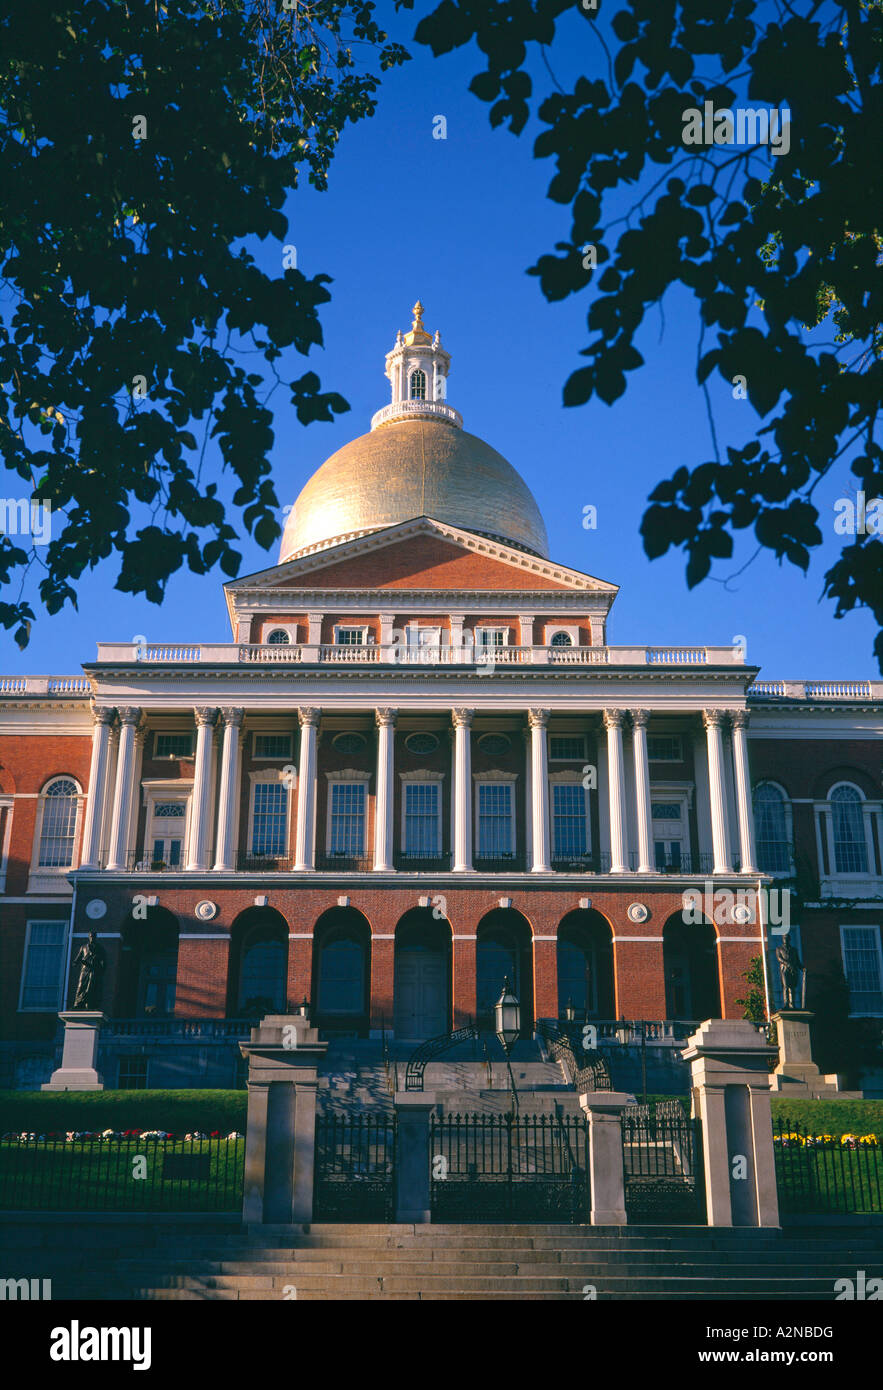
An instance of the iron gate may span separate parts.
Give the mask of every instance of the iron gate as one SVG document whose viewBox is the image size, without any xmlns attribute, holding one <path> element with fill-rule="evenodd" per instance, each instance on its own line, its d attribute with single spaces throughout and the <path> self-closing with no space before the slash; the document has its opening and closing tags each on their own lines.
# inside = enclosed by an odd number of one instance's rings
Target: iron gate
<svg viewBox="0 0 883 1390">
<path fill-rule="evenodd" d="M 430 1177 L 432 1220 L 438 1222 L 589 1222 L 590 1200 L 587 1127 L 583 1117 L 525 1116 L 517 1118 L 512 1115 L 457 1115 L 432 1118 L 430 1129 Z"/>
<path fill-rule="evenodd" d="M 394 1165 L 396 1128 L 394 1115 L 330 1115 L 317 1118 L 314 1178 L 314 1219 L 318 1222 L 390 1222 L 394 1220 Z"/>
<path fill-rule="evenodd" d="M 677 1100 L 645 1105 L 628 1105 L 622 1113 L 622 1132 L 626 1211 L 629 1223 L 702 1224 L 706 1218 L 700 1122 L 688 1116 Z"/>
</svg>

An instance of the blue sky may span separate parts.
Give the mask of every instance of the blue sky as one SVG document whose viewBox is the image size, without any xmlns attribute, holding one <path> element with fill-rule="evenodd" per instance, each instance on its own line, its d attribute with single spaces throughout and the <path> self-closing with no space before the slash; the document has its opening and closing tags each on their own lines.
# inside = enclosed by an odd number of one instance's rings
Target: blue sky
<svg viewBox="0 0 883 1390">
<path fill-rule="evenodd" d="M 274 479 L 281 504 L 291 503 L 307 479 L 337 447 L 368 429 L 371 414 L 390 399 L 382 363 L 417 296 L 424 302 L 426 327 L 439 330 L 452 359 L 448 399 L 463 414 L 465 426 L 507 456 L 532 488 L 545 518 L 554 559 L 621 585 L 608 632 L 612 643 L 725 644 L 744 634 L 749 658 L 767 677 L 856 678 L 877 675 L 871 652 L 875 623 L 865 612 L 834 622 L 831 604 L 819 601 L 823 572 L 837 555 L 833 506 L 849 479 L 845 468 L 815 492 L 827 543 L 813 554 L 809 578 L 765 552 L 727 585 L 710 579 L 688 592 L 680 551 L 650 563 L 643 552 L 638 529 L 649 490 L 681 464 L 692 465 L 712 456 L 704 400 L 695 380 L 697 314 L 689 294 L 668 296 L 664 316 L 651 311 L 637 343 L 646 361 L 613 408 L 595 401 L 574 410 L 561 406 L 562 383 L 582 363 L 588 295 L 549 305 L 525 269 L 569 234 L 569 211 L 545 198 L 553 166 L 532 156 L 535 122 L 519 137 L 489 127 L 486 106 L 466 91 L 481 62 L 473 47 L 438 60 L 413 43 L 414 61 L 384 78 L 377 116 L 348 129 L 339 145 L 325 194 L 306 189 L 291 196 L 287 210 L 300 270 L 333 276 L 332 303 L 322 311 L 325 349 L 286 362 L 290 379 L 311 367 L 353 407 L 333 424 L 299 425 L 282 392 L 275 393 Z M 184 571 L 171 580 L 162 607 L 116 592 L 114 560 L 79 583 L 79 610 L 38 618 L 29 648 L 20 654 L 8 634 L 1 634 L 0 668 L 10 673 L 71 673 L 95 657 L 95 642 L 145 636 L 149 641 L 230 640 L 220 571 L 200 578 Z M 720 443 L 743 443 L 757 421 L 747 402 L 734 402 L 722 380 L 711 379 Z M 551 61 L 594 73 L 598 55 L 584 20 L 577 19 L 567 57 Z M 735 557 L 712 571 L 720 582 L 735 573 L 757 549 L 750 531 L 737 537 Z M 265 567 L 277 558 L 243 537 L 243 574 Z M 282 246 L 264 242 L 252 247 L 266 269 L 281 270 Z M 407 14 L 389 20 L 392 33 L 408 45 L 415 19 Z M 446 116 L 447 139 L 432 139 L 433 117 Z M 583 530 L 583 508 L 597 507 L 597 530 Z"/>
</svg>

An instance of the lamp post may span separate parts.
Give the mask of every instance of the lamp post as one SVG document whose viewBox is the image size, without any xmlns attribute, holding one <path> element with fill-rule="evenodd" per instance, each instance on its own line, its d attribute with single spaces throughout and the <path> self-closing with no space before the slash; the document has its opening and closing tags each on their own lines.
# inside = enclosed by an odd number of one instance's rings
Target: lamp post
<svg viewBox="0 0 883 1390">
<path fill-rule="evenodd" d="M 513 1098 L 514 1112 L 518 1114 L 518 1099 L 510 1059 L 510 1050 L 521 1033 L 521 1006 L 511 988 L 508 976 L 504 981 L 502 993 L 494 1007 L 495 1027 L 496 1035 L 505 1053 Z"/>
<path fill-rule="evenodd" d="M 569 997 L 564 1012 L 566 1022 L 571 1023 L 575 1021 L 575 1007 L 573 1003 L 572 997 Z"/>
</svg>

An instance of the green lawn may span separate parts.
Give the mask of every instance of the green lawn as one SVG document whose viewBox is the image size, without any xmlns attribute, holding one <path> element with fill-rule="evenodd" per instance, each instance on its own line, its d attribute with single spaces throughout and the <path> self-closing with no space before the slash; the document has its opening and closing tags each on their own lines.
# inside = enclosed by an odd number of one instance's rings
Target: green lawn
<svg viewBox="0 0 883 1390">
<path fill-rule="evenodd" d="M 161 1141 L 130 1139 L 37 1143 L 0 1141 L 0 1209 L 60 1211 L 235 1211 L 241 1208 L 245 1140 Z M 168 1159 L 178 1164 L 177 1172 L 164 1172 Z"/>
</svg>

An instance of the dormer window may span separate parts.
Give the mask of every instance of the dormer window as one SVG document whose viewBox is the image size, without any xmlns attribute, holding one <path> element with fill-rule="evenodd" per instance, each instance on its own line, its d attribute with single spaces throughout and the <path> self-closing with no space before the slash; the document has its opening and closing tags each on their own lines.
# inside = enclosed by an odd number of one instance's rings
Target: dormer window
<svg viewBox="0 0 883 1390">
<path fill-rule="evenodd" d="M 288 645 L 290 641 L 289 633 L 284 629 L 280 628 L 276 628 L 269 633 L 266 640 L 268 645 Z"/>
<path fill-rule="evenodd" d="M 411 374 L 409 380 L 409 389 L 410 399 L 415 400 L 426 400 L 426 375 L 422 370 L 416 369 Z"/>
</svg>

